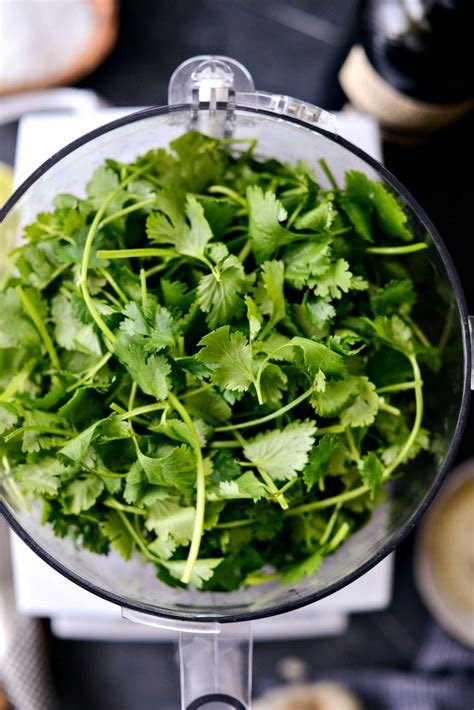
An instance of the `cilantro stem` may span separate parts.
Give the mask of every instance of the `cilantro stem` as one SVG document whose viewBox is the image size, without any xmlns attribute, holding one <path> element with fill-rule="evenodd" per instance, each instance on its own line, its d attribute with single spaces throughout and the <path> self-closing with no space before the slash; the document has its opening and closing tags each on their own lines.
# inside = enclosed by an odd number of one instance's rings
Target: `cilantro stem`
<svg viewBox="0 0 474 710">
<path fill-rule="evenodd" d="M 182 395 L 182 398 L 185 398 L 190 397 L 213 388 L 215 386 L 211 383 L 209 383 L 193 390 L 189 391 Z"/>
<path fill-rule="evenodd" d="M 337 236 L 355 231 L 353 227 L 344 227 L 346 228 L 341 228 L 337 230 L 329 230 L 329 232 L 328 232 L 332 237 Z"/>
<path fill-rule="evenodd" d="M 414 389 L 416 386 L 415 380 L 402 383 L 384 386 L 376 389 L 376 393 L 380 394 L 383 393 L 388 393 L 392 392 L 405 391 Z"/>
<path fill-rule="evenodd" d="M 442 353 L 445 348 L 448 341 L 452 326 L 453 320 L 453 310 L 449 310 L 446 317 L 444 322 L 442 331 L 438 343 L 438 348 Z"/>
<path fill-rule="evenodd" d="M 111 222 L 116 220 L 133 212 L 139 210 L 155 201 L 155 197 L 151 197 L 153 198 L 148 198 L 120 210 L 110 215 L 105 218 L 99 223 L 98 230 L 102 229 L 105 226 Z"/>
<path fill-rule="evenodd" d="M 250 574 L 245 578 L 244 583 L 245 586 L 250 586 L 264 584 L 279 579 L 281 576 L 281 572 L 275 572 L 267 574 L 258 573 Z"/>
<path fill-rule="evenodd" d="M 261 363 L 257 372 L 255 379 L 254 384 L 257 394 L 259 404 L 263 404 L 260 385 L 262 375 L 265 368 L 268 362 L 280 351 L 288 347 L 288 343 L 283 343 L 285 344 L 279 346 L 266 356 Z"/>
<path fill-rule="evenodd" d="M 333 426 L 322 427 L 318 427 L 317 432 L 316 430 L 315 436 L 318 436 L 326 434 L 337 434 L 345 432 L 346 428 L 342 425 L 331 425 Z"/>
<path fill-rule="evenodd" d="M 408 313 L 403 316 L 405 321 L 409 324 L 418 340 L 425 348 L 431 348 L 432 344 L 426 335 L 420 327 Z"/>
<path fill-rule="evenodd" d="M 36 327 L 51 360 L 53 367 L 58 370 L 60 369 L 60 362 L 51 338 L 42 319 L 35 306 L 25 291 L 18 285 L 15 290 L 20 299 L 21 303 Z"/>
<path fill-rule="evenodd" d="M 386 469 L 383 475 L 385 481 L 403 460 L 415 441 L 422 423 L 423 413 L 423 402 L 422 381 L 420 369 L 415 355 L 411 354 L 407 356 L 412 366 L 414 375 L 415 387 L 415 400 L 416 408 L 415 417 L 412 429 L 404 445 L 395 459 Z"/>
<path fill-rule="evenodd" d="M 276 500 L 283 510 L 287 510 L 289 507 L 287 502 L 284 496 L 278 488 L 268 473 L 264 469 L 257 466 L 256 468 L 267 487 L 269 491 Z M 255 464 L 249 464 L 253 466 Z"/>
<path fill-rule="evenodd" d="M 39 433 L 43 433 L 60 436 L 67 437 L 72 437 L 77 436 L 75 432 L 57 428 L 37 425 L 27 425 L 18 428 L 4 437 L 5 442 L 8 442 L 27 431 L 36 431 Z"/>
<path fill-rule="evenodd" d="M 394 416 L 399 416 L 402 414 L 401 413 L 400 409 L 388 404 L 381 398 L 379 398 L 379 410 L 381 410 L 391 414 Z"/>
<path fill-rule="evenodd" d="M 146 271 L 143 269 L 144 268 L 140 269 L 140 276 L 141 294 L 142 306 L 144 310 L 146 306 L 147 292 Z"/>
<path fill-rule="evenodd" d="M 96 254 L 98 259 L 103 259 L 112 260 L 116 259 L 137 258 L 167 257 L 178 256 L 178 254 L 174 250 L 158 248 L 147 247 L 145 248 L 122 249 L 110 250 L 98 250 Z"/>
<path fill-rule="evenodd" d="M 122 309 L 122 305 L 123 305 L 114 295 L 104 290 L 103 294 L 106 299 L 116 308 L 120 311 Z"/>
<path fill-rule="evenodd" d="M 300 202 L 295 209 L 289 218 L 286 225 L 288 229 L 290 229 L 296 219 L 299 215 L 303 208 L 304 204 L 303 202 Z"/>
<path fill-rule="evenodd" d="M 131 409 L 120 414 L 120 419 L 124 421 L 144 414 L 160 410 L 166 409 L 168 405 L 166 402 L 161 402 L 153 404 L 147 405 Z"/>
<path fill-rule="evenodd" d="M 343 541 L 346 538 L 350 531 L 350 527 L 347 522 L 343 522 L 339 529 L 330 542 L 328 548 L 330 552 L 334 551 Z"/>
<path fill-rule="evenodd" d="M 84 248 L 83 257 L 80 271 L 79 284 L 83 298 L 92 317 L 99 328 L 109 341 L 113 344 L 115 336 L 99 313 L 89 291 L 87 281 L 87 277 L 94 238 L 98 230 L 104 214 L 107 208 L 124 187 L 127 184 L 148 169 L 149 165 L 147 164 L 139 169 L 132 172 L 128 177 L 121 181 L 117 187 L 110 193 L 109 193 L 96 213 L 94 218 L 89 228 Z M 107 343 L 108 350 L 111 350 L 110 344 Z"/>
<path fill-rule="evenodd" d="M 103 357 L 98 361 L 96 365 L 87 372 L 81 379 L 77 381 L 73 384 L 66 388 L 66 392 L 70 392 L 76 389 L 94 378 L 95 374 L 105 365 L 112 356 L 113 352 L 107 351 Z"/>
<path fill-rule="evenodd" d="M 133 410 L 133 408 L 135 400 L 138 387 L 137 383 L 133 381 L 130 391 L 128 402 L 128 409 L 129 411 Z"/>
<path fill-rule="evenodd" d="M 338 185 L 333 175 L 326 162 L 322 157 L 318 162 L 331 185 L 333 189 L 338 189 Z"/>
<path fill-rule="evenodd" d="M 240 195 L 237 192 L 226 186 L 220 185 L 213 185 L 208 188 L 208 192 L 212 194 L 221 194 L 227 197 L 237 204 L 247 209 L 247 201 Z"/>
<path fill-rule="evenodd" d="M 335 524 L 341 505 L 337 504 L 334 509 L 334 510 L 329 519 L 320 541 L 321 546 L 325 544 L 329 538 L 331 534 Z"/>
<path fill-rule="evenodd" d="M 370 491 L 370 487 L 365 485 L 364 485 L 329 498 L 293 507 L 284 514 L 287 516 L 292 516 L 307 512 L 313 512 L 311 511 L 322 509 L 354 499 Z"/>
<path fill-rule="evenodd" d="M 33 363 L 31 360 L 22 370 L 13 377 L 9 384 L 1 394 L 0 392 L 0 401 L 6 401 L 20 389 L 23 384 L 29 376 L 33 367 Z"/>
<path fill-rule="evenodd" d="M 168 263 L 163 263 L 155 266 L 145 271 L 145 274 L 147 278 L 166 269 L 168 267 Z"/>
<path fill-rule="evenodd" d="M 121 473 L 123 474 L 107 471 L 102 471 L 98 469 L 92 469 L 88 468 L 87 470 L 89 470 L 99 477 L 113 478 L 116 479 L 125 478 L 130 474 L 126 473 Z"/>
<path fill-rule="evenodd" d="M 217 523 L 214 527 L 220 529 L 230 529 L 247 526 L 254 524 L 255 520 L 251 519 L 242 519 L 233 521 L 221 523 Z"/>
<path fill-rule="evenodd" d="M 224 426 L 216 427 L 214 431 L 218 432 L 231 431 L 246 428 L 257 426 L 272 420 L 284 414 L 301 403 L 313 393 L 314 388 L 311 387 L 303 393 L 301 395 L 277 410 L 263 417 L 246 422 Z"/>
<path fill-rule="evenodd" d="M 294 484 L 298 482 L 299 478 L 296 476 L 293 478 L 285 484 L 279 489 L 279 495 L 281 495 L 291 488 Z"/>
<path fill-rule="evenodd" d="M 161 563 L 161 560 L 150 553 L 143 538 L 138 533 L 130 522 L 125 514 L 119 509 L 117 509 L 117 513 L 121 520 L 124 525 L 131 536 L 143 553 L 150 561 L 157 563 Z"/>
<path fill-rule="evenodd" d="M 368 253 L 382 255 L 400 255 L 417 252 L 428 248 L 427 244 L 423 242 L 413 244 L 395 247 L 369 247 L 364 250 Z"/>
<path fill-rule="evenodd" d="M 283 198 L 295 196 L 302 195 L 308 192 L 307 188 L 305 187 L 295 187 L 297 188 L 292 188 L 288 190 L 284 191 L 280 194 L 280 198 L 285 199 Z"/>
<path fill-rule="evenodd" d="M 134 506 L 128 505 L 123 504 L 117 501 L 113 498 L 109 498 L 102 502 L 107 507 L 112 508 L 118 511 L 128 512 L 143 516 L 147 515 L 146 511 Z"/>
<path fill-rule="evenodd" d="M 124 303 L 128 303 L 129 299 L 108 271 L 107 269 L 103 268 L 99 268 L 98 271 L 103 276 L 119 297 Z"/>
<path fill-rule="evenodd" d="M 168 401 L 179 414 L 188 428 L 194 445 L 196 460 L 196 511 L 193 532 L 188 556 L 183 574 L 180 580 L 185 584 L 189 583 L 193 568 L 195 563 L 198 558 L 200 546 L 204 528 L 205 498 L 206 498 L 205 481 L 205 474 L 203 458 L 198 434 L 190 415 L 173 393 L 169 391 L 168 396 Z"/>
<path fill-rule="evenodd" d="M 241 443 L 235 440 L 231 441 L 215 441 L 210 443 L 209 446 L 211 448 L 239 448 L 241 447 Z"/>
<path fill-rule="evenodd" d="M 250 239 L 248 239 L 237 256 L 238 260 L 242 263 L 244 263 L 246 259 L 249 255 L 251 253 L 252 247 L 252 243 Z"/>
<path fill-rule="evenodd" d="M 350 428 L 345 431 L 345 435 L 349 448 L 352 457 L 355 462 L 360 462 L 360 453 L 355 444 L 353 434 Z"/>
</svg>

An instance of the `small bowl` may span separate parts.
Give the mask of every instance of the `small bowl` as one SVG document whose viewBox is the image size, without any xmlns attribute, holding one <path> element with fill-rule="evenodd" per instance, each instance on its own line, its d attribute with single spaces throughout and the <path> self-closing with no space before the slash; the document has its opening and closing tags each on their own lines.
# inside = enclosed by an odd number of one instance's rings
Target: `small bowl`
<svg viewBox="0 0 474 710">
<path fill-rule="evenodd" d="M 417 534 L 414 563 L 415 580 L 420 594 L 426 605 L 437 620 L 450 634 L 465 645 L 474 648 L 474 457 L 457 467 L 449 476 L 444 487 L 425 518 Z"/>
</svg>

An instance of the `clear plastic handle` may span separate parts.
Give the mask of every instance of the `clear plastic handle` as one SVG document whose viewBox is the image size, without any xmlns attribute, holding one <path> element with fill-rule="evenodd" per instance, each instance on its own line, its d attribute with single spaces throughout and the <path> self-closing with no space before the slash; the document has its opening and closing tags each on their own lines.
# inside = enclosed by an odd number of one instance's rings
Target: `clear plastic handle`
<svg viewBox="0 0 474 710">
<path fill-rule="evenodd" d="M 216 135 L 223 133 L 227 135 L 231 134 L 234 126 L 235 110 L 239 106 L 253 109 L 270 111 L 284 117 L 294 118 L 337 134 L 337 125 L 335 116 L 314 105 L 289 96 L 273 94 L 255 90 L 253 78 L 247 69 L 237 60 L 223 56 L 203 55 L 186 60 L 174 72 L 169 82 L 168 99 L 170 105 L 183 104 L 190 104 L 190 127 L 196 128 L 200 118 L 200 106 L 205 103 L 208 114 L 204 123 L 206 130 L 211 130 Z M 217 113 L 217 104 L 224 110 Z M 213 125 L 209 127 L 209 117 L 211 117 Z"/>
<path fill-rule="evenodd" d="M 252 633 L 251 622 L 242 622 L 230 624 L 187 622 L 166 619 L 139 612 L 126 608 L 122 608 L 122 617 L 132 621 L 168 630 L 178 631 L 181 687 L 181 710 L 197 710 L 201 708 L 249 710 L 250 706 L 252 667 Z"/>
</svg>

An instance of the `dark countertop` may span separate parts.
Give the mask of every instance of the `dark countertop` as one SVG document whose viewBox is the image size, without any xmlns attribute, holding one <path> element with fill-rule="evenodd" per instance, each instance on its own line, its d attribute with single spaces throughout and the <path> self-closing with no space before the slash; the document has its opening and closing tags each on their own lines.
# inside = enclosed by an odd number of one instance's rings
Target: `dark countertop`
<svg viewBox="0 0 474 710">
<path fill-rule="evenodd" d="M 235 56 L 252 71 L 258 88 L 294 95 L 330 109 L 339 109 L 345 101 L 335 75 L 354 37 L 356 0 L 310 0 L 297 2 L 228 0 L 224 3 L 217 0 L 161 0 L 153 3 L 148 0 L 122 0 L 120 40 L 111 55 L 97 71 L 79 84 L 93 89 L 114 105 L 141 105 L 166 103 L 167 82 L 174 68 L 187 57 L 211 52 Z M 256 696 L 279 682 L 278 660 L 293 655 L 306 661 L 309 679 L 335 675 L 358 688 L 358 677 L 377 669 L 379 677 L 403 684 L 411 672 L 420 672 L 419 655 L 434 632 L 442 642 L 450 643 L 436 627 L 414 588 L 412 569 L 413 535 L 398 548 L 393 601 L 388 611 L 352 616 L 348 631 L 339 637 L 285 642 L 257 643 L 254 654 L 254 688 Z M 61 710 L 109 710 L 175 710 L 179 705 L 176 648 L 168 644 L 75 642 L 51 640 L 54 675 L 59 692 Z M 416 197 L 438 228 L 447 245 L 464 286 L 470 312 L 474 313 L 472 210 L 474 195 L 474 171 L 466 169 L 468 158 L 472 164 L 472 117 L 466 119 L 431 143 L 416 147 L 386 146 L 385 163 Z M 404 706 L 403 710 L 462 710 L 446 682 L 470 683 L 465 671 L 441 664 L 430 678 L 423 705 Z M 0 127 L 0 159 L 11 160 L 14 152 L 15 125 Z M 474 421 L 472 412 L 457 460 L 473 456 Z M 368 708 L 395 708 L 382 693 L 363 691 Z M 437 700 L 429 701 L 427 695 L 441 684 Z M 311 13 L 306 21 L 301 11 Z M 299 26 L 303 33 L 287 25 Z M 317 22 L 316 11 L 324 24 Z"/>
</svg>

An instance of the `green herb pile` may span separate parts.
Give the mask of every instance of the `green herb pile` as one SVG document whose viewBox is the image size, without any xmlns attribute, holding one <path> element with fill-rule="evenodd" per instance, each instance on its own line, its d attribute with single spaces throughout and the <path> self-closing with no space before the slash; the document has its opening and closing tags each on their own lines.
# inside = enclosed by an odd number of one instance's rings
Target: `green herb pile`
<svg viewBox="0 0 474 710">
<path fill-rule="evenodd" d="M 255 141 L 225 141 L 190 132 L 171 143 L 170 150 L 152 150 L 129 165 L 109 160 L 92 175 L 85 199 L 62 193 L 55 198 L 53 208 L 24 229 L 23 245 L 14 251 L 0 295 L 0 455 L 4 491 L 28 504 L 31 497 L 41 500 L 44 519 L 58 536 L 71 536 L 79 545 L 102 555 L 115 548 L 126 560 L 136 553 L 155 564 L 158 577 L 169 584 L 225 591 L 278 578 L 288 584 L 315 573 L 321 562 L 366 521 L 383 495 L 381 488 L 403 464 L 429 446 L 429 434 L 423 427 L 423 390 L 420 363 L 436 368 L 438 355 L 410 314 L 417 297 L 407 269 L 413 253 L 427 246 L 414 240 L 406 214 L 394 195 L 359 172 L 346 172 L 344 185 L 338 185 L 323 160 L 317 176 L 306 164 L 289 165 L 257 157 Z"/>
</svg>

